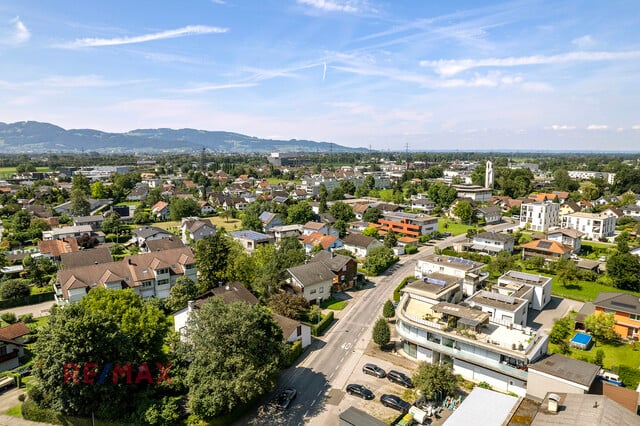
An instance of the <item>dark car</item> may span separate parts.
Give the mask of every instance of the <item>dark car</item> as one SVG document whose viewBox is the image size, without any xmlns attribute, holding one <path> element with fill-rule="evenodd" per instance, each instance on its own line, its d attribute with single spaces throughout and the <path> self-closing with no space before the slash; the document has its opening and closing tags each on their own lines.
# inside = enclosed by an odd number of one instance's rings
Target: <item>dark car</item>
<svg viewBox="0 0 640 426">
<path fill-rule="evenodd" d="M 409 403 L 403 400 L 398 396 L 391 394 L 383 394 L 380 398 L 381 403 L 386 407 L 389 407 L 407 414 L 411 406 Z"/>
<path fill-rule="evenodd" d="M 346 388 L 347 393 L 360 397 L 366 400 L 374 399 L 374 393 L 368 389 L 364 386 L 359 384 L 349 384 Z"/>
<path fill-rule="evenodd" d="M 278 395 L 276 399 L 275 404 L 278 409 L 285 410 L 289 407 L 291 403 L 295 398 L 297 393 L 296 389 L 292 388 L 287 388 Z"/>
<path fill-rule="evenodd" d="M 374 364 L 368 363 L 363 366 L 363 372 L 366 374 L 372 375 L 378 377 L 378 378 L 382 378 L 386 377 L 386 371 Z"/>
<path fill-rule="evenodd" d="M 400 372 L 393 370 L 392 370 L 387 373 L 387 378 L 392 382 L 403 386 L 407 388 L 413 388 L 414 386 L 410 378 L 404 374 Z"/>
</svg>

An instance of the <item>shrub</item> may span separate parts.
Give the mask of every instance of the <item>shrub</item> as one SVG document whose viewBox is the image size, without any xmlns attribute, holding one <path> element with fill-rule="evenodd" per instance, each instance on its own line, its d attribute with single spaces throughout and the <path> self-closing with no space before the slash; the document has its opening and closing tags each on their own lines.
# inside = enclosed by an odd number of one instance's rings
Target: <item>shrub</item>
<svg viewBox="0 0 640 426">
<path fill-rule="evenodd" d="M 414 254 L 418 252 L 418 248 L 416 246 L 410 245 L 406 245 L 405 248 L 405 254 L 409 255 Z"/>
<path fill-rule="evenodd" d="M 62 416 L 58 413 L 52 410 L 43 408 L 40 407 L 31 400 L 27 400 L 22 404 L 21 411 L 22 415 L 24 419 L 33 421 L 61 425 L 59 424 L 63 424 L 62 420 Z"/>
<path fill-rule="evenodd" d="M 484 381 L 483 381 L 479 383 L 478 384 L 477 386 L 484 389 L 492 389 L 492 388 L 490 384 Z"/>
<path fill-rule="evenodd" d="M 287 346 L 286 358 L 284 362 L 286 368 L 287 367 L 292 366 L 302 353 L 302 340 L 297 340 L 292 344 Z"/>
<path fill-rule="evenodd" d="M 321 321 L 317 324 L 312 326 L 311 329 L 311 334 L 314 336 L 318 336 L 322 334 L 329 326 L 333 321 L 334 317 L 333 311 L 329 311 L 329 313 L 322 317 Z"/>
<path fill-rule="evenodd" d="M 384 318 L 379 318 L 375 324 L 373 330 L 372 337 L 373 335 L 373 341 L 382 348 L 389 344 L 390 340 L 390 331 L 389 326 L 387 322 Z"/>
<path fill-rule="evenodd" d="M 34 322 L 33 316 L 32 312 L 27 314 L 22 315 L 19 317 L 19 321 L 23 322 L 26 324 Z"/>
<path fill-rule="evenodd" d="M 29 281 L 22 279 L 11 279 L 4 282 L 0 288 L 0 297 L 3 299 L 17 299 L 27 297 L 29 296 L 31 291 L 29 285 Z"/>
<path fill-rule="evenodd" d="M 14 313 L 10 312 L 7 312 L 0 315 L 0 317 L 5 323 L 12 324 L 16 322 L 17 320 L 16 316 Z"/>
<path fill-rule="evenodd" d="M 18 396 L 18 400 L 21 402 L 24 402 L 26 398 L 26 395 L 25 394 L 21 394 Z"/>
<path fill-rule="evenodd" d="M 398 286 L 394 290 L 393 297 L 393 301 L 398 302 L 400 301 L 400 290 L 402 290 L 408 283 L 409 282 L 416 280 L 416 278 L 412 276 L 408 277 L 405 277 Z"/>
<path fill-rule="evenodd" d="M 395 314 L 395 308 L 391 300 L 387 300 L 384 305 L 383 308 L 383 317 L 389 319 L 387 318 L 392 318 Z"/>
</svg>

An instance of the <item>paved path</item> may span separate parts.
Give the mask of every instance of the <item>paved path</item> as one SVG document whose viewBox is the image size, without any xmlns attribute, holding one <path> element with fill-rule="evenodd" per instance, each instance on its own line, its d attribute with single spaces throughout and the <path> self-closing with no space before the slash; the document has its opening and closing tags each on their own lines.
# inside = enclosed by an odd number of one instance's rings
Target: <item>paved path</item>
<svg viewBox="0 0 640 426">
<path fill-rule="evenodd" d="M 35 318 L 44 316 L 49 315 L 49 310 L 55 303 L 55 301 L 42 302 L 42 303 L 11 308 L 0 310 L 0 315 L 7 312 L 12 312 L 18 317 L 27 314 L 31 313 L 33 316 Z"/>
<path fill-rule="evenodd" d="M 51 424 L 47 423 L 35 422 L 7 415 L 0 414 L 0 425 L 3 426 L 52 426 Z"/>
</svg>

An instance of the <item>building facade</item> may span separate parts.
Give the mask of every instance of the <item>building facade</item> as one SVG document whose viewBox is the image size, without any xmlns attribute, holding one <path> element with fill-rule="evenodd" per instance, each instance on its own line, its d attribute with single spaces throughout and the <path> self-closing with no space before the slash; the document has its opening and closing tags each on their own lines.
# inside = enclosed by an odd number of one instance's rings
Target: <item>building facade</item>
<svg viewBox="0 0 640 426">
<path fill-rule="evenodd" d="M 528 226 L 530 230 L 544 232 L 548 231 L 550 227 L 559 226 L 559 212 L 560 204 L 549 201 L 542 201 L 540 202 L 524 203 L 521 205 L 520 218 L 520 228 L 525 228 Z"/>
</svg>

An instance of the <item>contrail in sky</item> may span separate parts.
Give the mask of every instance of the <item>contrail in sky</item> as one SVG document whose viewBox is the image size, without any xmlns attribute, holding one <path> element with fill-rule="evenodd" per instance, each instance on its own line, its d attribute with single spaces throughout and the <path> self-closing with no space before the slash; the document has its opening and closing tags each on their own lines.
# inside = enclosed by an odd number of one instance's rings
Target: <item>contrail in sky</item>
<svg viewBox="0 0 640 426">
<path fill-rule="evenodd" d="M 324 62 L 324 66 L 323 71 L 322 81 L 325 81 L 326 76 L 327 66 L 326 62 Z"/>
</svg>

